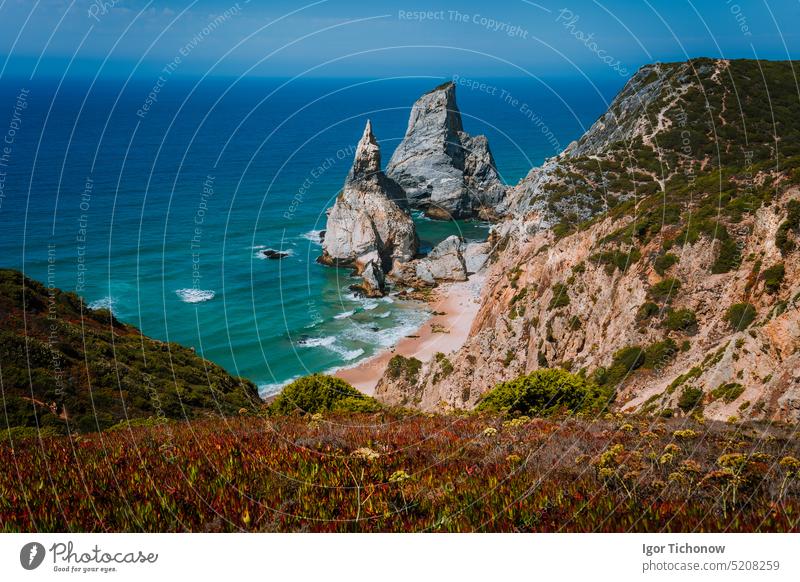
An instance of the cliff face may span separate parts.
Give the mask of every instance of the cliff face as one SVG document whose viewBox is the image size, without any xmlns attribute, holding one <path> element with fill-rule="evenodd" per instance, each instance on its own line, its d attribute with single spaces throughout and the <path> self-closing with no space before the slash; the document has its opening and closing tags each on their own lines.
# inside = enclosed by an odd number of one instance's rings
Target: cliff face
<svg viewBox="0 0 800 582">
<path fill-rule="evenodd" d="M 511 217 L 494 229 L 492 255 L 479 311 L 465 346 L 453 354 L 444 354 L 423 365 L 413 377 L 383 377 L 377 395 L 388 401 L 409 403 L 425 409 L 472 407 L 495 384 L 542 367 L 562 366 L 617 389 L 616 408 L 668 415 L 702 411 L 706 417 L 724 420 L 731 418 L 800 420 L 800 255 L 797 250 L 800 221 L 800 106 L 789 63 L 702 60 L 646 67 L 639 71 L 585 136 L 536 170 L 510 191 L 504 204 Z"/>
<path fill-rule="evenodd" d="M 471 136 L 463 131 L 461 116 L 455 97 L 455 86 L 451 81 L 420 97 L 413 107 L 404 139 L 395 151 L 387 168 L 387 174 L 405 189 L 409 202 L 413 207 L 424 209 L 429 216 L 436 218 L 460 218 L 474 216 L 482 212 L 491 213 L 504 197 L 505 189 L 497 174 L 493 158 L 485 136 Z"/>
<path fill-rule="evenodd" d="M 348 266 L 355 266 L 357 270 L 375 274 L 375 280 L 382 279 L 382 274 L 391 270 L 395 261 L 402 262 L 412 259 L 417 252 L 418 241 L 413 221 L 406 210 L 407 206 L 404 190 L 382 172 L 379 147 L 372 132 L 371 124 L 367 122 L 364 133 L 358 145 L 352 168 L 334 205 L 329 211 L 321 261 L 326 264 Z"/>
</svg>

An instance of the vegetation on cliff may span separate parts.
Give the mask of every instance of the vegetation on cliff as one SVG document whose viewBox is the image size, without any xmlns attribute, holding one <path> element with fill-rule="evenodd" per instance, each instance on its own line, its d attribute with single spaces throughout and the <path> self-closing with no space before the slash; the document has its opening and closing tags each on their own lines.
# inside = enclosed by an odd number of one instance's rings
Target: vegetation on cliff
<svg viewBox="0 0 800 582">
<path fill-rule="evenodd" d="M 280 414 L 336 412 L 373 412 L 380 409 L 380 404 L 372 398 L 366 396 L 341 379 L 331 376 L 316 374 L 300 378 L 285 386 L 270 406 L 270 411 L 274 414 Z"/>
<path fill-rule="evenodd" d="M 683 419 L 654 419 L 606 415 L 593 421 L 570 418 L 532 420 L 488 414 L 461 416 L 384 413 L 263 417 L 247 415 L 228 419 L 159 424 L 90 435 L 45 438 L 30 445 L 0 443 L 0 465 L 19 469 L 0 472 L 0 531 L 250 531 L 519 532 L 800 531 L 800 448 L 790 429 L 754 424 L 745 427 Z"/>
<path fill-rule="evenodd" d="M 249 410 L 261 403 L 254 383 L 234 377 L 218 366 L 196 355 L 193 350 L 173 343 L 166 343 L 143 336 L 136 328 L 120 322 L 107 310 L 90 310 L 76 294 L 49 288 L 12 270 L 0 270 L 0 362 L 4 411 L 1 427 L 42 427 L 54 432 L 76 431 L 83 433 L 105 429 L 123 420 L 144 417 L 171 419 L 195 418 L 208 414 L 235 415 L 242 407 Z"/>
</svg>

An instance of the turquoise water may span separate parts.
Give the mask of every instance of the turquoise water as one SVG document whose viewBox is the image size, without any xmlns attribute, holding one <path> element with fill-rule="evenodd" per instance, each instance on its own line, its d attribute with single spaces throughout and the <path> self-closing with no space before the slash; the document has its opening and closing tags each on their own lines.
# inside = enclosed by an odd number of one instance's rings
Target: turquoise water
<svg viewBox="0 0 800 582">
<path fill-rule="evenodd" d="M 369 117 L 381 144 L 385 165 L 404 132 L 412 102 L 443 79 L 352 80 L 173 79 L 148 103 L 153 79 L 115 80 L 6 80 L 0 90 L 0 132 L 6 132 L 19 91 L 26 89 L 25 106 L 10 144 L 0 198 L 0 266 L 22 269 L 30 276 L 79 293 L 94 306 L 109 306 L 120 319 L 138 326 L 148 335 L 190 346 L 234 373 L 249 377 L 269 393 L 294 376 L 355 363 L 413 331 L 427 316 L 419 306 L 392 299 L 366 300 L 355 298 L 348 288 L 354 281 L 347 270 L 326 268 L 314 263 L 320 251 L 316 235 L 351 165 L 353 149 Z M 467 132 L 487 134 L 503 180 L 514 184 L 531 168 L 576 138 L 604 109 L 621 81 L 597 91 L 576 82 L 563 83 L 554 91 L 528 78 L 491 81 L 529 106 L 525 109 L 491 94 L 460 87 L 457 94 Z M 487 225 L 477 222 L 443 223 L 416 218 L 424 249 L 456 232 L 476 241 L 486 236 Z M 260 251 L 270 247 L 291 254 L 281 261 L 261 259 Z"/>
</svg>

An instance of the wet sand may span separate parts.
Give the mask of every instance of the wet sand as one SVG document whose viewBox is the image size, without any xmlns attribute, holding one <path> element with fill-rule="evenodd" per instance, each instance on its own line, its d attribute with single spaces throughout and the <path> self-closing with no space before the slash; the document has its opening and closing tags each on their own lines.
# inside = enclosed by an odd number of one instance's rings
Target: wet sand
<svg viewBox="0 0 800 582">
<path fill-rule="evenodd" d="M 402 339 L 394 347 L 381 352 L 355 366 L 338 371 L 334 374 L 368 395 L 372 395 L 391 358 L 398 354 L 407 357 L 414 357 L 424 362 L 430 360 L 437 352 L 450 353 L 460 348 L 466 340 L 479 307 L 479 296 L 485 275 L 471 275 L 469 281 L 452 283 L 437 287 L 434 291 L 434 299 L 429 305 L 431 311 L 444 315 L 433 315 L 413 334 Z"/>
</svg>

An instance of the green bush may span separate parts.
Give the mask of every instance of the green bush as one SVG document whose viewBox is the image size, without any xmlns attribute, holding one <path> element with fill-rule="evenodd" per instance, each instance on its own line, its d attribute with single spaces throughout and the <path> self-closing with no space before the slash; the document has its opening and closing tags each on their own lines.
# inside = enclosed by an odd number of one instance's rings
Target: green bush
<svg viewBox="0 0 800 582">
<path fill-rule="evenodd" d="M 638 310 L 636 317 L 637 321 L 645 321 L 651 318 L 656 315 L 660 312 L 660 307 L 655 303 L 651 302 L 647 302 L 642 304 Z"/>
<path fill-rule="evenodd" d="M 654 268 L 656 272 L 660 275 L 664 275 L 668 269 L 678 262 L 678 258 L 675 254 L 667 253 L 660 256 L 654 261 Z"/>
<path fill-rule="evenodd" d="M 454 371 L 454 367 L 451 361 L 447 358 L 445 354 L 441 352 L 437 352 L 434 356 L 435 361 L 438 366 L 438 370 L 434 374 L 432 381 L 435 385 L 442 379 L 446 378 Z"/>
<path fill-rule="evenodd" d="M 613 359 L 615 365 L 620 365 L 629 370 L 633 370 L 639 368 L 644 362 L 644 350 L 638 346 L 629 346 L 619 350 L 614 354 Z"/>
<path fill-rule="evenodd" d="M 510 381 L 500 383 L 483 397 L 476 408 L 481 411 L 498 412 L 514 415 L 547 416 L 563 410 L 574 412 L 601 412 L 611 400 L 612 391 L 599 388 L 582 376 L 576 375 L 559 368 L 539 369 L 530 374 Z"/>
<path fill-rule="evenodd" d="M 701 388 L 690 386 L 685 386 L 681 392 L 677 404 L 679 408 L 685 412 L 695 409 L 701 402 L 704 394 Z"/>
<path fill-rule="evenodd" d="M 761 272 L 761 277 L 764 282 L 764 286 L 766 291 L 771 294 L 775 294 L 779 291 L 785 276 L 785 268 L 783 263 L 779 263 Z"/>
<path fill-rule="evenodd" d="M 339 412 L 373 412 L 380 409 L 380 404 L 375 400 L 363 394 L 346 382 L 338 378 L 325 375 L 316 374 L 300 378 L 286 386 L 270 406 L 270 413 L 282 415 L 298 412 L 305 413 L 315 413 L 332 411 Z"/>
<path fill-rule="evenodd" d="M 756 314 L 756 309 L 751 303 L 737 303 L 728 308 L 726 315 L 726 319 L 735 331 L 741 331 L 747 328 L 754 321 Z"/>
<path fill-rule="evenodd" d="M 775 241 L 777 246 L 783 255 L 790 253 L 795 249 L 795 242 L 788 236 L 791 231 L 797 232 L 800 227 L 800 201 L 794 200 L 790 200 L 787 206 L 787 218 L 779 227 L 776 233 Z"/>
<path fill-rule="evenodd" d="M 663 324 L 669 331 L 688 331 L 696 328 L 697 322 L 696 314 L 690 309 L 669 310 Z"/>
<path fill-rule="evenodd" d="M 719 252 L 716 259 L 711 268 L 712 274 L 720 274 L 729 272 L 738 267 L 741 262 L 740 250 L 736 240 L 730 237 L 720 238 Z"/>
<path fill-rule="evenodd" d="M 557 309 L 569 305 L 570 301 L 568 293 L 568 287 L 564 284 L 558 283 L 552 286 L 553 296 L 549 304 L 549 309 Z"/>
<path fill-rule="evenodd" d="M 619 251 L 621 250 L 605 251 L 594 255 L 589 259 L 605 266 L 605 270 L 608 275 L 612 275 L 617 268 L 623 273 L 642 258 L 639 250 L 634 247 L 629 252 Z"/>
<path fill-rule="evenodd" d="M 594 374 L 594 379 L 599 385 L 606 386 L 617 386 L 626 376 L 642 366 L 645 361 L 645 350 L 638 346 L 629 346 L 619 350 L 614 353 L 611 365 L 607 368 L 599 367 Z"/>
<path fill-rule="evenodd" d="M 387 370 L 387 375 L 391 378 L 396 380 L 402 378 L 413 384 L 417 382 L 419 373 L 423 363 L 415 357 L 407 358 L 399 354 L 392 357 L 388 363 Z"/>
<path fill-rule="evenodd" d="M 671 361 L 678 352 L 678 347 L 675 341 L 670 338 L 652 344 L 646 348 L 643 367 L 650 369 L 658 369 L 664 367 L 670 361 Z"/>
<path fill-rule="evenodd" d="M 710 393 L 714 399 L 722 398 L 726 403 L 730 403 L 736 400 L 743 393 L 745 389 L 743 385 L 736 383 L 724 383 Z"/>
<path fill-rule="evenodd" d="M 668 302 L 674 298 L 680 289 L 681 285 L 680 281 L 674 278 L 666 278 L 650 287 L 649 296 L 654 302 Z"/>
</svg>

